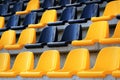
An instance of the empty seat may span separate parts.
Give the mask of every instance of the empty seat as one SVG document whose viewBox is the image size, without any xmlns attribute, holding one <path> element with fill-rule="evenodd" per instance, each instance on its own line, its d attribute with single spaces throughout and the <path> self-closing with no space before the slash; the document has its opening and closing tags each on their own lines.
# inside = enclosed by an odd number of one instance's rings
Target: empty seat
<svg viewBox="0 0 120 80">
<path fill-rule="evenodd" d="M 94 17 L 90 20 L 95 21 L 97 21 L 110 20 L 117 16 L 119 13 L 120 15 L 120 9 L 119 11 L 120 5 L 119 6 L 120 2 L 120 1 L 112 1 L 110 2 L 106 5 L 106 6 L 102 16 L 100 17 Z"/>
<path fill-rule="evenodd" d="M 77 73 L 79 71 L 85 70 L 89 69 L 90 62 L 89 55 L 89 51 L 88 50 L 83 48 L 78 48 L 80 49 L 75 49 L 70 51 L 66 59 L 66 60 L 62 69 L 56 71 L 52 71 L 47 73 L 47 76 L 50 77 L 57 78 L 55 77 L 60 78 L 64 78 L 62 77 L 66 78 L 71 77 Z"/>
<path fill-rule="evenodd" d="M 111 72 L 119 68 L 120 64 L 119 65 L 120 61 L 120 47 L 105 47 L 107 48 L 103 48 L 99 53 L 96 60 L 94 67 L 91 69 L 83 71 L 77 73 L 77 77 L 78 76 L 81 78 L 101 78 L 106 77 L 106 75 L 113 73 Z"/>
<path fill-rule="evenodd" d="M 53 42 L 57 40 L 57 28 L 54 26 L 49 26 L 45 28 L 44 28 L 41 33 L 38 41 L 36 42 L 38 43 L 33 44 L 29 44 L 25 45 L 25 48 L 37 48 L 42 47 L 48 43 L 49 42 Z"/>
<path fill-rule="evenodd" d="M 8 31 L 3 32 L 0 40 L 0 49 L 2 49 L 6 46 L 4 45 L 10 45 L 15 44 L 16 40 L 16 32 L 12 30 L 8 30 Z"/>
<path fill-rule="evenodd" d="M 27 5 L 26 9 L 24 11 L 20 11 L 16 12 L 17 15 L 21 15 L 30 13 L 32 11 L 30 10 L 35 10 L 39 9 L 40 6 L 39 1 L 40 0 L 30 0 Z"/>
<path fill-rule="evenodd" d="M 35 69 L 33 70 L 25 71 L 20 73 L 20 76 L 25 77 L 35 77 L 33 78 L 37 77 L 41 77 L 47 73 L 49 71 L 54 71 L 59 69 L 60 67 L 60 56 L 58 51 L 56 50 L 47 50 L 49 51 L 44 51 L 40 57 L 37 65 Z"/>
<path fill-rule="evenodd" d="M 111 38 L 106 38 L 102 39 L 101 38 L 99 42 L 102 44 L 116 44 L 120 43 L 120 30 L 119 32 L 120 28 L 120 21 L 118 22 L 113 35 Z"/>
<path fill-rule="evenodd" d="M 0 29 L 3 28 L 4 28 L 5 22 L 5 18 L 1 16 L 0 17 Z"/>
<path fill-rule="evenodd" d="M 99 5 L 94 3 L 92 4 L 87 4 L 84 8 L 81 14 L 80 19 L 77 19 L 69 20 L 69 23 L 73 23 L 86 22 L 86 21 L 91 19 L 91 17 L 94 17 L 99 16 Z"/>
<path fill-rule="evenodd" d="M 44 27 L 50 22 L 55 22 L 57 19 L 57 11 L 55 10 L 46 10 L 42 15 L 40 22 L 37 24 L 31 24 L 27 27 L 32 28 L 40 28 Z"/>
<path fill-rule="evenodd" d="M 51 47 L 55 47 L 66 46 L 70 43 L 71 43 L 71 41 L 75 40 L 82 39 L 82 29 L 81 25 L 75 24 L 71 24 L 67 26 L 64 31 L 62 37 L 60 41 L 56 42 L 49 42 L 48 41 L 47 46 Z"/>
<path fill-rule="evenodd" d="M 22 52 L 18 54 L 11 69 L 6 71 L 0 72 L 0 77 L 7 77 L 5 78 L 10 77 L 16 77 L 20 72 L 27 71 L 33 69 L 34 61 L 34 56 L 32 52 Z"/>
<path fill-rule="evenodd" d="M 62 13 L 61 14 L 59 21 L 54 22 L 52 23 L 47 24 L 49 25 L 61 25 L 66 24 L 64 23 L 69 21 L 67 20 L 75 19 L 77 16 L 77 11 L 76 7 L 68 7 L 64 8 Z"/>
<path fill-rule="evenodd" d="M 0 16 L 5 16 L 3 15 L 7 14 L 8 10 L 8 6 L 10 5 L 5 4 L 1 4 L 0 7 Z"/>
<path fill-rule="evenodd" d="M 36 42 L 36 33 L 35 29 L 29 28 L 31 29 L 24 29 L 21 33 L 17 43 L 15 44 L 9 45 L 5 45 L 5 49 L 10 50 L 22 49 L 24 45 L 28 44 L 32 44 Z"/>
<path fill-rule="evenodd" d="M 10 57 L 9 53 L 0 53 L 0 72 L 6 71 L 10 69 Z"/>
<path fill-rule="evenodd" d="M 97 21 L 99 22 L 95 22 L 91 24 L 87 32 L 86 37 L 82 40 L 76 40 L 72 41 L 72 45 L 75 46 L 83 46 L 94 45 L 97 41 L 98 43 L 100 39 L 103 39 L 109 37 L 109 25 L 107 21 Z"/>
<path fill-rule="evenodd" d="M 18 30 L 18 29 L 22 29 L 26 28 L 29 24 L 35 24 L 37 20 L 37 13 L 36 12 L 32 12 L 28 14 L 27 14 L 24 19 L 22 24 L 18 26 L 11 26 L 11 29 Z M 21 21 L 22 21 L 22 20 L 21 19 Z"/>
</svg>

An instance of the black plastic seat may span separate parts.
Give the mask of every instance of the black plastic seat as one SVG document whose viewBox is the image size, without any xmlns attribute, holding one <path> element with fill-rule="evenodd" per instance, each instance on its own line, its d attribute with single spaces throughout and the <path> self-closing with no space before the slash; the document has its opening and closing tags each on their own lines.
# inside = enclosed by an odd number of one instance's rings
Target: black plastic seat
<svg viewBox="0 0 120 80">
<path fill-rule="evenodd" d="M 18 30 L 18 29 L 22 29 L 26 28 L 29 24 L 35 24 L 37 20 L 37 13 L 36 12 L 32 12 L 28 14 L 27 14 L 24 19 L 22 25 L 18 26 L 11 26 L 11 29 Z"/>
<path fill-rule="evenodd" d="M 72 20 L 67 21 L 70 23 L 74 23 L 87 22 L 87 20 L 90 20 L 92 16 L 93 17 L 99 16 L 99 5 L 94 3 L 92 4 L 90 4 L 86 5 L 86 6 L 83 10 L 81 14 L 80 19 Z"/>
<path fill-rule="evenodd" d="M 49 26 L 45 28 L 44 28 L 41 33 L 39 38 L 38 42 L 35 43 L 37 44 L 29 44 L 25 45 L 25 48 L 29 48 L 27 49 L 32 48 L 40 48 L 47 44 L 48 42 L 52 42 L 57 41 L 57 28 L 54 26 Z"/>
<path fill-rule="evenodd" d="M 75 24 L 71 24 L 67 26 L 64 31 L 62 37 L 60 41 L 56 42 L 48 42 L 47 45 L 49 47 L 55 47 L 68 46 L 69 43 L 71 43 L 71 41 L 80 39 L 81 41 L 82 37 L 82 29 L 81 25 Z"/>
<path fill-rule="evenodd" d="M 61 25 L 66 24 L 64 23 L 69 21 L 67 20 L 76 19 L 77 15 L 77 11 L 76 7 L 67 7 L 65 8 L 64 8 L 59 20 L 60 21 L 58 21 L 51 23 L 47 24 L 50 25 Z"/>
<path fill-rule="evenodd" d="M 7 14 L 9 5 L 5 4 L 0 4 L 0 16 L 6 15 Z"/>
<path fill-rule="evenodd" d="M 9 19 L 8 19 L 5 27 L 0 29 L 0 31 L 4 31 L 11 28 L 11 26 L 15 26 L 19 25 L 19 19 L 20 19 L 18 15 L 12 15 L 12 17 L 11 15 Z"/>
</svg>

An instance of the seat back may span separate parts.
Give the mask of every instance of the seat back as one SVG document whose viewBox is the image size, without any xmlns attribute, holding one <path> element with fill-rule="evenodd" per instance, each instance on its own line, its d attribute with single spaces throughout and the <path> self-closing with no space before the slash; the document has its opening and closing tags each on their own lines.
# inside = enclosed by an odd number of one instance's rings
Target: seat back
<svg viewBox="0 0 120 80">
<path fill-rule="evenodd" d="M 42 6 L 42 8 L 46 9 L 50 7 L 53 7 L 55 4 L 55 0 L 44 0 Z"/>
<path fill-rule="evenodd" d="M 0 40 L 0 44 L 4 46 L 5 45 L 15 44 L 16 42 L 16 32 L 13 30 L 10 30 L 3 32 Z"/>
<path fill-rule="evenodd" d="M 56 41 L 57 33 L 57 28 L 53 26 L 49 26 L 45 28 L 44 28 L 41 33 L 40 36 L 39 41 L 37 42 L 42 43 L 52 42 Z"/>
<path fill-rule="evenodd" d="M 36 12 L 32 12 L 28 14 L 27 14 L 25 18 L 24 17 L 23 25 L 27 26 L 27 25 L 31 24 L 35 24 L 37 19 L 37 13 Z"/>
<path fill-rule="evenodd" d="M 8 4 L 13 1 L 11 0 L 4 0 L 4 4 Z"/>
<path fill-rule="evenodd" d="M 55 50 L 46 50 L 48 51 L 44 51 L 40 57 L 36 68 L 35 70 L 39 72 L 39 71 L 43 71 L 48 72 L 49 71 L 58 70 L 60 67 L 60 56 L 59 51 Z"/>
<path fill-rule="evenodd" d="M 102 70 L 109 71 L 114 70 L 119 68 L 120 64 L 119 66 L 120 60 L 120 47 L 105 47 L 107 48 L 103 48 L 99 53 L 96 60 L 95 64 L 93 68 L 93 70 L 101 70 L 104 71 Z"/>
<path fill-rule="evenodd" d="M 43 14 L 41 19 L 40 22 L 41 23 L 45 23 L 43 24 L 47 23 L 46 24 L 50 22 L 55 22 L 57 19 L 57 11 L 55 10 L 46 10 Z"/>
<path fill-rule="evenodd" d="M 13 66 L 11 70 L 12 71 L 19 73 L 20 72 L 24 72 L 30 70 L 34 68 L 34 54 L 31 52 L 22 52 L 18 54 L 14 62 Z"/>
<path fill-rule="evenodd" d="M 85 40 L 94 40 L 92 41 L 97 42 L 101 39 L 109 37 L 109 25 L 107 21 L 98 21 L 100 22 L 95 22 L 91 24 L 87 32 L 87 34 L 85 38 Z"/>
<path fill-rule="evenodd" d="M 59 3 L 61 6 L 65 6 L 67 4 L 71 4 L 73 2 L 70 0 L 59 0 Z"/>
<path fill-rule="evenodd" d="M 64 64 L 64 67 L 61 69 L 64 71 L 70 71 L 77 72 L 82 70 L 89 69 L 90 62 L 89 55 L 89 51 L 88 50 L 83 48 L 78 48 L 80 49 L 75 49 L 70 51 L 68 55 Z"/>
<path fill-rule="evenodd" d="M 61 21 L 66 21 L 71 19 L 75 19 L 77 15 L 76 14 L 77 10 L 76 7 L 68 7 L 64 8 L 64 9 L 61 15 L 60 20 Z"/>
<path fill-rule="evenodd" d="M 0 7 L 0 15 L 4 15 L 7 14 L 8 10 L 8 5 L 6 4 L 1 4 Z"/>
<path fill-rule="evenodd" d="M 80 26 L 77 24 L 71 24 L 67 26 L 64 31 L 62 36 L 61 41 L 71 41 L 75 40 L 82 39 L 82 28 L 80 24 Z"/>
<path fill-rule="evenodd" d="M 36 41 L 36 33 L 35 29 L 31 28 L 26 28 L 28 29 L 25 29 L 22 31 L 18 40 L 18 44 L 24 45 L 27 44 L 35 43 Z"/>
<path fill-rule="evenodd" d="M 84 3 L 89 0 L 77 0 L 78 3 Z"/>
<path fill-rule="evenodd" d="M 10 68 L 10 57 L 9 53 L 0 53 L 0 72 L 9 70 Z"/>
<path fill-rule="evenodd" d="M 4 17 L 0 17 L 0 28 L 3 28 L 5 25 L 5 18 Z"/>
<path fill-rule="evenodd" d="M 10 16 L 6 24 L 6 28 L 10 28 L 12 26 L 18 26 L 19 24 L 20 17 L 17 15 L 14 15 Z"/>
<path fill-rule="evenodd" d="M 83 10 L 80 18 L 84 18 L 91 19 L 89 18 L 93 17 L 99 16 L 99 5 L 97 4 L 87 4 L 85 8 Z"/>
</svg>

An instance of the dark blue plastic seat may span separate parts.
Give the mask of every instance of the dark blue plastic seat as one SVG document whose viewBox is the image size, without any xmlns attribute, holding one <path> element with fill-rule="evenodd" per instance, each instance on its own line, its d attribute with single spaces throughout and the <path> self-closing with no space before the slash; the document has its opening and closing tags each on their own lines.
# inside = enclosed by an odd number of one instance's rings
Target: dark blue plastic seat
<svg viewBox="0 0 120 80">
<path fill-rule="evenodd" d="M 6 15 L 7 14 L 9 5 L 5 4 L 0 4 L 0 16 Z"/>
<path fill-rule="evenodd" d="M 32 12 L 28 14 L 27 14 L 24 19 L 22 25 L 18 26 L 11 26 L 11 29 L 18 30 L 18 29 L 22 29 L 26 28 L 29 24 L 35 24 L 37 20 L 37 13 L 36 12 Z"/>
<path fill-rule="evenodd" d="M 51 23 L 47 24 L 50 25 L 62 25 L 66 23 L 64 22 L 68 22 L 67 21 L 72 19 L 76 19 L 77 15 L 77 11 L 76 7 L 68 7 L 64 8 L 59 20 L 60 21 L 58 21 Z"/>
<path fill-rule="evenodd" d="M 11 26 L 15 26 L 19 25 L 19 19 L 20 19 L 18 15 L 12 15 L 12 17 L 11 15 L 9 19 L 8 19 L 5 27 L 0 29 L 0 31 L 4 31 L 11 28 Z"/>
<path fill-rule="evenodd" d="M 48 42 L 52 42 L 57 41 L 57 28 L 54 26 L 49 26 L 45 28 L 44 28 L 41 33 L 38 41 L 36 44 L 29 44 L 25 45 L 25 48 L 37 48 L 42 47 L 48 43 Z"/>
<path fill-rule="evenodd" d="M 62 37 L 60 41 L 56 42 L 51 42 L 47 43 L 47 46 L 50 47 L 56 47 L 67 46 L 70 42 L 71 44 L 71 41 L 80 39 L 81 41 L 82 37 L 82 29 L 81 25 L 75 24 L 71 24 L 67 26 L 64 31 Z"/>
<path fill-rule="evenodd" d="M 87 20 L 91 19 L 91 17 L 94 17 L 99 16 L 99 5 L 94 3 L 92 4 L 90 4 L 86 5 L 86 6 L 83 10 L 81 14 L 80 19 L 73 20 L 69 20 L 69 23 L 74 23 L 87 22 Z"/>
</svg>

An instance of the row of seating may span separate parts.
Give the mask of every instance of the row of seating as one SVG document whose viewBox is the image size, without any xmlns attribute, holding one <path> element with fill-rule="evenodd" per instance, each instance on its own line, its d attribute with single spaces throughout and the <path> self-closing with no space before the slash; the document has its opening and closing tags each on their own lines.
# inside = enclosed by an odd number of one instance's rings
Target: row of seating
<svg viewBox="0 0 120 80">
<path fill-rule="evenodd" d="M 120 77 L 120 69 L 119 71 L 120 65 L 120 47 L 108 47 L 101 49 L 101 50 L 98 54 L 94 67 L 90 69 L 90 57 L 89 52 L 88 50 L 84 48 L 80 48 L 72 50 L 69 52 L 63 67 L 64 68 L 60 69 L 60 56 L 59 51 L 55 50 L 48 50 L 43 52 L 40 57 L 38 61 L 38 63 L 35 69 L 33 69 L 34 67 L 34 54 L 31 52 L 22 52 L 18 54 L 11 69 L 10 68 L 10 57 L 9 53 L 0 53 L 0 77 L 15 77 L 19 75 L 23 77 L 41 77 L 44 75 L 46 75 L 51 78 L 51 77 L 54 78 L 58 77 L 59 78 L 68 78 L 74 76 L 72 75 L 76 75 L 80 77 L 81 78 L 93 78 L 98 77 L 96 78 L 106 77 L 106 75 L 111 74 L 115 77 Z"/>
</svg>

